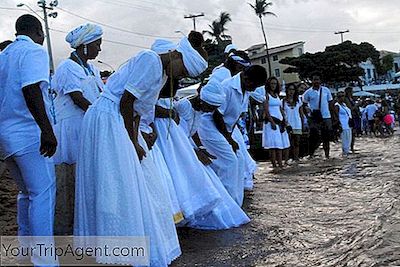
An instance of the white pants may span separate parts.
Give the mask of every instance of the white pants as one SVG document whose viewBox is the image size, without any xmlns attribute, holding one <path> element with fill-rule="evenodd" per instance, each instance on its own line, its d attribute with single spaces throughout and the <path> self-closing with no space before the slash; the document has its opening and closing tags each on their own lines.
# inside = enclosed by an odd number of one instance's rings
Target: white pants
<svg viewBox="0 0 400 267">
<path fill-rule="evenodd" d="M 40 156 L 39 148 L 39 144 L 36 144 L 6 159 L 6 162 L 11 174 L 18 186 L 19 190 L 17 207 L 18 211 L 17 217 L 18 225 L 18 236 L 53 236 L 53 230 L 56 186 L 53 160 Z M 32 261 L 36 267 L 43 264 L 49 265 L 47 259 L 33 257 Z"/>
<path fill-rule="evenodd" d="M 342 144 L 342 148 L 343 154 L 347 155 L 350 151 L 350 148 L 352 140 L 352 130 L 350 129 L 346 129 L 348 130 L 343 130 L 341 134 Z"/>
</svg>

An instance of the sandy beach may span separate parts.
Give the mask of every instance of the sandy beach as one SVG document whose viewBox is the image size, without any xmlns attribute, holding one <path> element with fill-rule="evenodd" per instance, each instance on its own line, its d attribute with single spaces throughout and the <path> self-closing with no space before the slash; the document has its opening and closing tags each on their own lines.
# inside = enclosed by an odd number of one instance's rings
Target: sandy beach
<svg viewBox="0 0 400 267">
<path fill-rule="evenodd" d="M 245 208 L 252 220 L 250 224 L 240 228 L 216 232 L 187 229 L 179 229 L 179 233 L 183 254 L 172 266 L 329 266 L 400 266 L 400 205 L 399 201 L 400 191 L 400 136 L 385 139 L 369 138 L 364 137 L 358 140 L 357 153 L 346 159 L 340 158 L 340 144 L 333 145 L 333 159 L 324 161 L 320 154 L 316 159 L 303 161 L 297 166 L 290 166 L 279 174 L 270 174 L 269 163 L 262 162 L 256 177 L 255 191 L 247 193 Z M 16 197 L 17 191 L 7 171 L 1 176 L 0 195 L 0 227 L 1 235 L 15 235 L 17 230 L 16 221 Z"/>
</svg>

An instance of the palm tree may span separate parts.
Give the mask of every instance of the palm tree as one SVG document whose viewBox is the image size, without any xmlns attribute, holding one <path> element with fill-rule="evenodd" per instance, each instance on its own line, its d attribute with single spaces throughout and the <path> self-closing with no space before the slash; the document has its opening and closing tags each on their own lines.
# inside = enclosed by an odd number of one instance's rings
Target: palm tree
<svg viewBox="0 0 400 267">
<path fill-rule="evenodd" d="M 272 76 L 270 57 L 268 49 L 268 44 L 266 35 L 263 22 L 263 17 L 267 15 L 271 15 L 275 16 L 277 15 L 272 12 L 267 11 L 267 10 L 271 5 L 272 7 L 272 2 L 267 2 L 267 0 L 256 0 L 255 5 L 254 5 L 250 3 L 248 4 L 254 9 L 255 13 L 259 18 L 264 38 L 267 56 L 268 65 L 269 71 L 269 76 Z"/>
<path fill-rule="evenodd" d="M 211 30 L 207 30 L 203 31 L 203 34 L 206 33 L 215 38 L 216 41 L 220 46 L 223 42 L 223 38 L 224 40 L 232 38 L 231 37 L 231 36 L 225 34 L 225 31 L 227 31 L 226 24 L 231 21 L 231 18 L 229 13 L 225 12 L 221 12 L 221 13 L 218 19 L 214 20 L 210 26 L 209 24 L 209 26 Z"/>
<path fill-rule="evenodd" d="M 221 12 L 219 19 L 219 23 L 221 28 L 222 36 L 223 37 L 226 39 L 231 37 L 229 35 L 225 35 L 225 31 L 227 31 L 226 27 L 225 26 L 227 23 L 232 21 L 231 16 L 229 13 L 225 12 Z"/>
</svg>

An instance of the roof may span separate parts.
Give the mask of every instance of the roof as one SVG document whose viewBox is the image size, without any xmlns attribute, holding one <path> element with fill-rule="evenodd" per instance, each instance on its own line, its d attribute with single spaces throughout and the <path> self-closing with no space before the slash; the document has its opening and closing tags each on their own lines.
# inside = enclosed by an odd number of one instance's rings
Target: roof
<svg viewBox="0 0 400 267">
<path fill-rule="evenodd" d="M 271 55 L 289 50 L 290 50 L 300 45 L 304 45 L 305 42 L 304 41 L 300 41 L 298 42 L 292 43 L 279 46 L 270 48 L 268 50 L 270 55 Z M 247 49 L 245 50 L 249 51 L 256 50 L 263 48 L 265 45 L 266 44 L 256 44 L 258 45 L 254 45 Z M 266 51 L 265 50 L 253 56 L 251 54 L 249 55 L 251 59 L 253 59 L 265 56 L 266 55 Z"/>
<path fill-rule="evenodd" d="M 393 52 L 391 51 L 382 50 L 378 52 L 380 53 L 380 57 L 381 58 L 387 55 L 392 55 L 394 57 L 399 57 L 400 55 L 400 53 Z"/>
</svg>

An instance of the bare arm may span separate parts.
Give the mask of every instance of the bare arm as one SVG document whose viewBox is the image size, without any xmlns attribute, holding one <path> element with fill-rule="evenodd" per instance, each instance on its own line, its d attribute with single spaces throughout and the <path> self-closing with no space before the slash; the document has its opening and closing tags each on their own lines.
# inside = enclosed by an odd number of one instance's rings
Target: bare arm
<svg viewBox="0 0 400 267">
<path fill-rule="evenodd" d="M 213 114 L 213 119 L 216 126 L 216 127 L 221 134 L 229 141 L 231 138 L 232 140 L 231 135 L 228 131 L 225 124 L 223 117 L 223 115 L 217 110 L 215 110 Z"/>
<path fill-rule="evenodd" d="M 216 127 L 220 133 L 224 136 L 228 143 L 231 145 L 234 152 L 239 149 L 238 145 L 233 139 L 231 135 L 231 133 L 229 133 L 227 129 L 224 121 L 223 116 L 218 110 L 215 110 L 213 114 L 214 124 L 215 122 Z"/>
<path fill-rule="evenodd" d="M 338 112 L 337 105 L 336 107 L 334 101 L 329 101 L 329 109 L 331 113 L 332 117 L 332 122 L 333 124 L 337 124 L 338 122 Z"/>
<path fill-rule="evenodd" d="M 304 120 L 305 116 L 303 106 L 302 104 L 299 109 L 300 116 L 302 124 L 302 128 L 304 128 Z"/>
<path fill-rule="evenodd" d="M 76 91 L 77 92 L 72 92 L 68 94 L 71 98 L 75 105 L 79 107 L 81 109 L 86 112 L 89 107 L 92 103 L 83 96 L 82 92 Z"/>
<path fill-rule="evenodd" d="M 23 94 L 28 108 L 34 119 L 38 125 L 41 131 L 41 141 L 40 152 L 42 156 L 49 157 L 53 156 L 56 151 L 57 145 L 57 141 L 55 136 L 51 125 L 46 112 L 45 106 L 41 89 L 39 83 L 35 83 L 37 84 L 30 85 L 23 88 Z"/>
<path fill-rule="evenodd" d="M 202 143 L 197 132 L 192 136 L 192 138 L 193 140 L 197 147 L 203 146 L 202 145 Z"/>
<path fill-rule="evenodd" d="M 264 103 L 264 121 L 267 123 L 271 123 L 271 126 L 273 130 L 276 130 L 276 124 L 272 118 L 269 111 L 269 100 L 267 97 L 267 99 Z"/>
<path fill-rule="evenodd" d="M 132 94 L 125 90 L 124 94 L 122 96 L 120 103 L 120 111 L 122 116 L 124 120 L 125 127 L 132 142 L 136 150 L 140 160 L 145 156 L 145 153 L 142 147 L 139 145 L 138 140 L 138 129 L 139 125 L 138 121 L 140 121 L 140 116 L 135 116 L 134 118 L 134 108 L 133 104 L 136 99 Z"/>
</svg>

